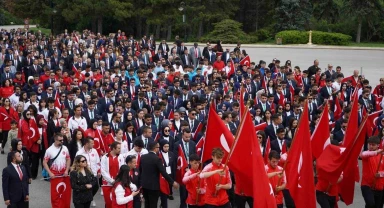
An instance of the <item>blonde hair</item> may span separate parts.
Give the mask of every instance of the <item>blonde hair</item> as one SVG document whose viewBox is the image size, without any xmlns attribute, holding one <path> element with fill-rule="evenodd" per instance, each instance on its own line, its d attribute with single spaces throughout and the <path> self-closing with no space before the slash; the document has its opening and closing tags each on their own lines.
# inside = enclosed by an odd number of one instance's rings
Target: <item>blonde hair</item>
<svg viewBox="0 0 384 208">
<path fill-rule="evenodd" d="M 80 162 L 81 158 L 87 159 L 82 155 L 78 155 L 74 158 L 73 165 L 71 167 L 71 171 L 75 171 L 79 173 L 81 169 L 80 164 L 81 164 Z M 88 167 L 84 167 L 84 169 L 87 173 L 87 171 L 91 173 L 92 173 L 89 167 L 87 166 Z"/>
</svg>

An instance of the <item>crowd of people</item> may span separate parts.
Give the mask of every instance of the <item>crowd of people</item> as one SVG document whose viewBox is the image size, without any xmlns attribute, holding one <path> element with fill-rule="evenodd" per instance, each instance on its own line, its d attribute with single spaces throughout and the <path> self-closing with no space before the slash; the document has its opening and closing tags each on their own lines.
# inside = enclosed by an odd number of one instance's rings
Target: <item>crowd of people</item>
<svg viewBox="0 0 384 208">
<path fill-rule="evenodd" d="M 306 70 L 291 65 L 291 61 L 282 62 L 275 58 L 267 65 L 266 61 L 252 62 L 239 42 L 235 48 L 224 48 L 219 40 L 216 44 L 207 43 L 203 48 L 196 42 L 189 48 L 177 35 L 174 42 L 169 44 L 163 39 L 158 45 L 153 36 L 144 36 L 138 41 L 121 31 L 107 36 L 89 31 L 64 33 L 49 37 L 39 32 L 33 33 L 19 29 L 10 31 L 0 30 L 0 83 L 0 124 L 1 154 L 8 152 L 8 166 L 3 171 L 3 191 L 5 204 L 10 207 L 27 207 L 29 199 L 28 185 L 38 178 L 39 168 L 43 168 L 43 177 L 52 180 L 58 177 L 70 177 L 73 191 L 72 199 L 75 207 L 97 206 L 93 200 L 100 187 L 107 207 L 141 207 L 143 199 L 146 208 L 156 208 L 160 198 L 162 208 L 167 208 L 167 200 L 174 200 L 173 193 L 177 188 L 180 193 L 180 208 L 193 207 L 245 207 L 246 202 L 253 208 L 252 196 L 242 192 L 236 185 L 235 175 L 222 165 L 223 149 L 217 148 L 212 151 L 212 161 L 201 161 L 196 145 L 205 135 L 209 103 L 215 101 L 217 113 L 234 136 L 239 125 L 240 96 L 244 96 L 244 104 L 248 107 L 255 125 L 267 123 L 265 130 L 256 132 L 263 154 L 268 138 L 272 149 L 268 156 L 266 170 L 274 191 L 277 207 L 296 207 L 285 187 L 284 175 L 279 163 L 295 134 L 302 111 L 303 100 L 307 98 L 311 133 L 315 130 L 324 106 L 328 105 L 332 145 L 342 143 L 351 110 L 351 95 L 358 89 L 359 103 L 359 123 L 365 110 L 368 114 L 383 110 L 384 78 L 380 78 L 380 84 L 372 87 L 367 79 L 356 70 L 351 74 L 343 74 L 342 67 L 329 64 L 326 71 L 321 70 L 318 59 Z M 369 139 L 361 157 L 369 161 L 362 164 L 369 166 L 382 151 L 377 147 L 384 135 L 384 116 L 379 116 L 375 125 L 375 137 Z M 384 187 L 370 188 L 376 170 L 363 170 L 363 195 L 368 207 L 382 207 L 374 197 Z M 318 202 L 323 207 L 332 207 L 336 202 L 337 192 L 317 183 Z M 176 179 L 180 153 L 179 148 L 190 165 L 180 180 Z M 169 192 L 160 191 L 164 181 L 169 185 Z"/>
</svg>

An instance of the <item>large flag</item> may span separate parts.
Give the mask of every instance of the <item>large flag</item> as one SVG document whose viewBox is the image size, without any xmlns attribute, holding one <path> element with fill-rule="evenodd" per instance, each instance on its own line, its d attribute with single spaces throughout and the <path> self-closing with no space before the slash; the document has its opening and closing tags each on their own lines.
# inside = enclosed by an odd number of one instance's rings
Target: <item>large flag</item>
<svg viewBox="0 0 384 208">
<path fill-rule="evenodd" d="M 70 208 L 71 204 L 71 196 L 72 190 L 71 186 L 70 177 L 58 177 L 50 180 L 51 187 L 51 202 L 52 208 Z"/>
<path fill-rule="evenodd" d="M 338 120 L 342 115 L 342 108 L 341 108 L 339 100 L 337 96 L 336 97 L 334 101 L 334 116 L 335 120 Z"/>
<path fill-rule="evenodd" d="M 30 149 L 31 149 L 33 145 L 34 144 L 39 140 L 40 136 L 40 135 L 36 121 L 33 117 L 32 119 L 29 120 L 30 134 L 27 146 L 29 150 Z"/>
<path fill-rule="evenodd" d="M 356 139 L 360 137 L 357 136 L 351 143 L 349 143 L 347 147 L 338 146 L 332 145 L 328 145 L 316 162 L 317 168 L 319 172 L 326 178 L 328 178 L 329 184 L 336 184 L 342 172 L 344 171 L 348 161 L 353 161 L 357 159 L 364 144 L 365 139 Z M 362 132 L 367 119 L 363 119 L 358 134 L 362 134 L 365 132 Z M 350 173 L 354 171 L 349 170 Z"/>
<path fill-rule="evenodd" d="M 196 141 L 198 133 L 200 132 L 203 127 L 203 123 L 201 122 L 200 121 L 193 135 L 193 140 Z"/>
<path fill-rule="evenodd" d="M 312 154 L 315 159 L 319 158 L 324 149 L 330 144 L 330 139 L 329 122 L 328 109 L 328 105 L 326 104 L 321 115 L 319 122 L 316 127 L 311 137 Z"/>
<path fill-rule="evenodd" d="M 367 133 L 369 137 L 374 135 L 378 134 L 378 132 L 374 132 L 375 127 L 376 129 L 377 124 L 377 120 L 382 112 L 384 111 L 380 110 L 378 111 L 376 111 L 370 114 L 369 113 L 368 119 L 366 125 L 367 123 Z"/>
<path fill-rule="evenodd" d="M 228 164 L 229 168 L 237 175 L 239 176 L 236 183 L 245 189 L 240 190 L 247 196 L 254 196 L 254 207 L 275 208 L 276 206 L 273 189 L 270 184 L 266 173 L 264 170 L 264 164 L 256 134 L 249 111 L 242 115 L 244 119 L 239 126 L 239 134 L 234 148 Z M 248 184 L 252 180 L 252 185 Z"/>
<path fill-rule="evenodd" d="M 266 141 L 265 149 L 263 159 L 264 157 L 264 163 L 267 164 L 268 162 L 269 152 L 270 154 L 271 149 L 270 138 L 268 137 Z"/>
<path fill-rule="evenodd" d="M 182 180 L 186 172 L 186 168 L 188 168 L 188 163 L 185 156 L 183 151 L 181 145 L 179 145 L 178 152 L 177 166 L 176 175 L 176 180 L 179 184 L 183 184 Z"/>
<path fill-rule="evenodd" d="M 290 87 L 290 92 L 291 96 L 290 100 L 291 98 L 290 102 L 293 103 L 294 103 L 295 90 L 293 86 L 291 84 Z"/>
<path fill-rule="evenodd" d="M 230 70 L 227 75 L 229 79 L 231 76 L 231 75 L 235 74 L 235 69 L 233 60 L 231 58 L 230 69 Z"/>
<path fill-rule="evenodd" d="M 204 142 L 205 138 L 203 136 L 196 144 L 196 151 L 197 155 L 201 156 L 202 150 L 203 150 Z"/>
<path fill-rule="evenodd" d="M 362 125 L 357 134 L 353 135 L 354 137 L 358 141 L 357 145 L 361 143 L 360 149 L 356 148 L 353 149 L 350 156 L 346 161 L 346 163 L 345 167 L 343 171 L 343 179 L 339 184 L 339 190 L 344 202 L 347 206 L 353 203 L 355 185 L 356 184 L 354 183 L 359 181 L 359 174 L 358 163 L 357 158 L 361 151 L 361 147 L 364 143 L 365 142 L 366 134 L 367 127 L 364 126 L 367 120 L 367 117 L 365 117 L 364 120 L 361 125 Z"/>
<path fill-rule="evenodd" d="M 224 150 L 224 156 L 223 161 L 226 161 L 229 152 L 234 140 L 232 133 L 229 130 L 225 125 L 221 119 L 217 114 L 215 110 L 215 106 L 214 102 L 212 102 L 210 108 L 208 116 L 206 132 L 203 151 L 202 156 L 202 162 L 206 162 L 207 160 L 211 159 L 211 154 L 213 149 L 219 147 Z"/>
<path fill-rule="evenodd" d="M 243 65 L 247 65 L 245 66 L 250 67 L 251 60 L 250 59 L 249 55 L 248 55 L 242 59 L 239 63 L 239 64 L 243 66 Z"/>
<path fill-rule="evenodd" d="M 165 178 L 160 174 L 159 173 L 160 189 L 161 193 L 165 194 L 166 195 L 170 195 L 170 188 L 169 184 Z M 163 162 L 164 162 L 164 160 L 161 151 L 159 155 L 159 156 Z"/>
<path fill-rule="evenodd" d="M 310 134 L 308 117 L 308 106 L 307 101 L 305 101 L 303 113 L 300 120 L 299 124 L 288 155 L 286 163 L 287 165 L 286 171 L 287 175 L 287 187 L 289 190 L 292 197 L 295 202 L 296 207 L 316 208 L 316 202 L 314 180 L 313 174 L 312 152 L 310 146 L 308 147 L 309 142 L 310 144 Z"/>
<path fill-rule="evenodd" d="M 353 96 L 352 101 L 352 106 L 350 116 L 348 120 L 348 124 L 345 132 L 346 132 L 344 137 L 343 144 L 344 147 L 348 146 L 349 143 L 354 141 L 356 134 L 358 130 L 358 99 L 357 92 L 354 92 L 352 96 Z"/>
<path fill-rule="evenodd" d="M 59 91 L 56 91 L 55 98 L 54 106 L 58 108 L 59 109 L 63 109 L 64 105 L 63 107 L 63 104 L 60 103 L 60 96 L 58 92 Z"/>
</svg>

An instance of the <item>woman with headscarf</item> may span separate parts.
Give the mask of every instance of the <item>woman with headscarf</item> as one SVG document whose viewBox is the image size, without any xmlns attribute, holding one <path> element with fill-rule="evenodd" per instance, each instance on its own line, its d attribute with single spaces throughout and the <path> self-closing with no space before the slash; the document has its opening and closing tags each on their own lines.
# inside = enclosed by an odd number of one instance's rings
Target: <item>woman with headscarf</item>
<svg viewBox="0 0 384 208">
<path fill-rule="evenodd" d="M 26 146 L 27 150 L 30 151 L 29 145 L 28 143 L 30 135 L 31 129 L 30 131 L 30 126 L 29 122 L 32 116 L 30 111 L 29 110 L 25 110 L 23 113 L 23 119 L 20 120 L 19 125 L 18 138 L 20 138 L 22 142 L 22 144 Z"/>
<path fill-rule="evenodd" d="M 99 129 L 98 128 L 98 120 L 94 119 L 91 119 L 90 122 L 91 126 L 84 132 L 85 137 L 90 137 L 94 138 L 94 147 L 97 151 L 99 155 L 101 155 L 105 152 L 103 140 Z"/>
<path fill-rule="evenodd" d="M 125 130 L 124 132 L 124 136 L 126 139 L 129 149 L 130 151 L 133 147 L 133 139 L 137 137 L 137 135 L 136 131 L 134 127 L 134 124 L 131 122 L 127 122 L 127 123 L 124 129 Z"/>
<path fill-rule="evenodd" d="M 166 140 L 169 144 L 169 148 L 172 150 L 173 150 L 175 141 L 174 137 L 170 135 L 171 131 L 172 130 L 168 127 L 170 126 L 164 126 L 163 128 L 162 126 L 161 136 L 159 140 L 160 144 L 162 141 L 162 140 Z"/>
<path fill-rule="evenodd" d="M 29 165 L 29 160 L 28 153 L 23 147 L 22 141 L 17 139 L 13 139 L 12 141 L 11 139 L 11 151 L 16 151 L 20 153 L 22 158 L 21 166 L 22 165 L 24 165 L 25 169 L 26 168 L 29 180 L 30 182 L 31 180 L 31 169 Z M 9 165 L 10 164 L 12 159 L 11 158 L 9 152 L 8 154 L 7 161 L 7 165 Z"/>
<path fill-rule="evenodd" d="M 168 175 L 173 179 L 175 179 L 176 168 L 176 164 L 175 161 L 177 161 L 176 157 L 170 149 L 170 145 L 168 141 L 164 139 L 159 142 L 160 146 L 159 157 L 160 157 Z M 164 208 L 168 208 L 167 204 L 168 200 L 168 198 L 173 199 L 172 192 L 172 187 L 173 186 L 169 185 L 170 193 L 170 195 L 169 195 L 162 193 L 160 195 L 161 203 L 161 207 Z"/>
<path fill-rule="evenodd" d="M 8 135 L 9 130 L 10 132 L 11 126 L 10 124 L 12 120 L 18 121 L 19 119 L 19 117 L 17 113 L 13 107 L 11 105 L 10 100 L 9 98 L 5 98 L 3 101 L 3 105 L 1 106 L 0 107 L 0 132 L 1 132 L 0 136 L 1 140 L 0 139 L 1 145 L 1 154 L 4 154 L 4 149 L 7 141 Z"/>
<path fill-rule="evenodd" d="M 114 106 L 110 103 L 108 103 L 106 107 L 106 112 L 104 112 L 102 116 L 102 120 L 107 122 L 110 123 L 111 123 L 112 120 L 112 116 L 114 111 Z"/>
</svg>

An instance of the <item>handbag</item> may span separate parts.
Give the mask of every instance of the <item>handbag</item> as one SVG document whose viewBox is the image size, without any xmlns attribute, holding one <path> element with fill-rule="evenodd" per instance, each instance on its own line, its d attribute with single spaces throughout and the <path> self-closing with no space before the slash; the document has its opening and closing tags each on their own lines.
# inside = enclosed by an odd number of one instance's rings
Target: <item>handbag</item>
<svg viewBox="0 0 384 208">
<path fill-rule="evenodd" d="M 60 154 L 62 150 L 63 146 L 62 145 L 58 153 L 53 159 L 49 159 L 49 162 L 48 160 L 47 164 L 49 168 L 51 167 L 53 163 L 57 158 Z"/>
</svg>

